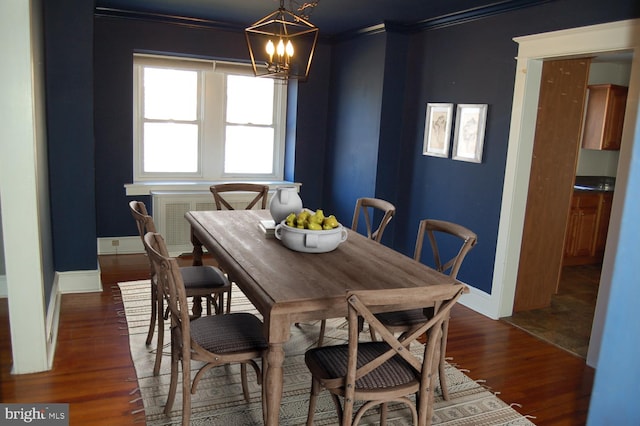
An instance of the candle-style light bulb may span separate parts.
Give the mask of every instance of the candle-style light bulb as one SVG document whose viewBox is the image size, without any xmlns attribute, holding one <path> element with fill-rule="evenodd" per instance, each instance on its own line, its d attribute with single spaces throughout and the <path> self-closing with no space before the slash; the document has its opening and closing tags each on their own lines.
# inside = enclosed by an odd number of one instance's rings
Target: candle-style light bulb
<svg viewBox="0 0 640 426">
<path fill-rule="evenodd" d="M 289 39 L 286 46 L 286 53 L 289 58 L 291 58 L 294 54 L 294 50 L 293 45 Z"/>
<path fill-rule="evenodd" d="M 285 51 L 285 47 L 283 42 L 281 38 L 277 46 L 277 53 L 279 57 L 282 57 L 284 55 Z"/>
<path fill-rule="evenodd" d="M 273 62 L 273 55 L 275 51 L 275 47 L 273 42 L 270 40 L 268 40 L 268 42 L 266 46 L 266 52 L 268 53 L 269 57 L 269 62 Z"/>
</svg>

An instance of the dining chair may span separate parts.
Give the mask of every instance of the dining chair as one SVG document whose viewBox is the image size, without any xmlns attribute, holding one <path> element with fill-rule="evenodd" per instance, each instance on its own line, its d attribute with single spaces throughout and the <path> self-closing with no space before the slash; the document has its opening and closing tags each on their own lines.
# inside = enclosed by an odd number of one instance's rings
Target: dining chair
<svg viewBox="0 0 640 426">
<path fill-rule="evenodd" d="M 461 225 L 447 221 L 430 219 L 425 219 L 420 222 L 414 252 L 414 259 L 420 262 L 423 248 L 425 233 L 428 237 L 434 260 L 434 266 L 437 271 L 444 273 L 448 272 L 449 276 L 455 279 L 466 255 L 475 245 L 477 241 L 477 235 L 467 228 Z M 381 313 L 376 315 L 377 319 L 394 333 L 405 333 L 409 332 L 418 325 L 427 321 L 433 314 L 433 308 L 429 309 L 418 309 L 397 311 Z M 443 328 L 441 350 L 439 366 L 440 374 L 440 384 L 444 400 L 449 400 L 448 389 L 444 372 L 446 348 L 449 321 L 447 317 L 443 323 Z M 446 251 L 449 255 L 444 262 L 441 254 L 447 247 Z M 372 340 L 376 340 L 375 330 L 370 329 Z"/>
<path fill-rule="evenodd" d="M 144 237 L 144 242 L 147 248 L 156 272 L 159 293 L 167 301 L 171 322 L 171 374 L 169 390 L 164 412 L 169 415 L 173 406 L 177 388 L 179 364 L 181 364 L 183 405 L 182 410 L 182 426 L 189 425 L 191 410 L 191 395 L 195 393 L 199 382 L 207 371 L 216 366 L 239 363 L 241 370 L 241 380 L 244 398 L 248 403 L 250 399 L 247 375 L 247 364 L 255 370 L 258 385 L 263 383 L 263 374 L 254 359 L 260 358 L 264 367 L 268 345 L 263 333 L 263 322 L 253 314 L 244 312 L 207 316 L 191 319 L 188 310 L 186 288 L 176 259 L 169 256 L 163 237 L 159 233 L 148 232 Z M 204 363 L 191 381 L 191 360 Z"/>
<path fill-rule="evenodd" d="M 435 378 L 438 366 L 438 359 L 442 341 L 442 324 L 466 287 L 461 285 L 444 284 L 417 288 L 349 291 L 346 296 L 348 311 L 348 344 L 309 349 L 305 354 L 305 362 L 312 376 L 312 383 L 307 422 L 307 426 L 312 426 L 318 395 L 323 388 L 331 393 L 342 426 L 357 425 L 367 411 L 376 406 L 380 406 L 380 425 L 386 425 L 387 403 L 396 402 L 405 404 L 409 409 L 414 425 L 430 425 L 433 412 Z M 436 314 L 400 340 L 378 320 L 372 312 L 394 306 L 438 306 Z M 374 342 L 361 342 L 359 338 L 361 316 L 384 340 Z M 361 407 L 354 413 L 355 401 L 363 401 Z M 417 339 L 425 333 L 428 337 L 425 344 Z M 416 404 L 409 397 L 416 394 Z"/>
<path fill-rule="evenodd" d="M 230 210 L 234 210 L 233 202 L 229 196 L 229 193 L 237 193 L 241 192 L 248 193 L 254 193 L 255 195 L 246 205 L 244 208 L 248 210 L 254 208 L 260 201 L 260 208 L 265 209 L 267 205 L 269 186 L 267 185 L 247 183 L 227 183 L 225 184 L 219 184 L 210 186 L 210 190 L 213 195 L 217 210 L 221 210 L 225 209 Z"/>
<path fill-rule="evenodd" d="M 396 210 L 395 206 L 391 203 L 385 200 L 374 198 L 363 197 L 357 200 L 353 216 L 351 229 L 358 232 L 358 225 L 360 216 L 364 217 L 366 227 L 367 237 L 380 243 L 385 229 L 395 214 Z M 376 228 L 375 223 L 376 214 L 380 212 L 383 214 Z"/>
<path fill-rule="evenodd" d="M 357 200 L 353 216 L 351 229 L 357 232 L 360 215 L 364 217 L 366 227 L 367 237 L 377 242 L 381 241 L 384 232 L 387 226 L 395 214 L 396 210 L 395 206 L 391 203 L 385 200 L 374 198 L 363 197 Z M 320 331 L 317 346 L 322 346 L 326 330 L 326 320 L 322 320 L 320 324 Z M 375 224 L 375 216 L 380 211 L 383 215 L 376 228 Z M 295 326 L 300 326 L 297 322 Z"/>
<path fill-rule="evenodd" d="M 216 314 L 224 314 L 224 295 L 227 294 L 226 303 L 226 313 L 230 312 L 232 286 L 229 280 L 219 268 L 208 265 L 201 266 L 189 266 L 181 267 L 180 270 L 186 290 L 187 297 L 193 298 L 193 313 L 195 317 L 201 315 L 201 297 L 206 301 L 206 315 L 211 315 L 212 305 Z M 156 232 L 156 228 L 152 217 L 148 214 L 145 204 L 140 201 L 131 201 L 129 205 L 131 213 L 135 221 L 144 247 L 150 262 L 151 302 L 151 315 L 146 344 L 150 345 L 155 331 L 156 321 L 158 325 L 156 356 L 154 368 L 154 375 L 158 375 L 160 370 L 164 340 L 164 321 L 166 317 L 163 299 L 157 289 L 157 280 L 154 268 L 146 246 L 144 242 L 144 235 L 148 232 Z"/>
</svg>

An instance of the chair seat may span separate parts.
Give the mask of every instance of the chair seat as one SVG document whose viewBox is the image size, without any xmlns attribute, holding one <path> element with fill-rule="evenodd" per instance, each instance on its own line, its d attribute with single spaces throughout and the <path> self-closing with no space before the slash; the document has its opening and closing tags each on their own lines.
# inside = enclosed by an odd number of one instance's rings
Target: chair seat
<svg viewBox="0 0 640 426">
<path fill-rule="evenodd" d="M 228 280 L 225 276 L 219 269 L 212 266 L 187 266 L 185 267 L 181 267 L 180 270 L 186 289 L 195 288 L 209 287 L 213 288 L 220 287 L 230 284 Z"/>
<path fill-rule="evenodd" d="M 425 309 L 416 309 L 404 311 L 384 312 L 375 315 L 378 320 L 385 325 L 390 327 L 407 326 L 419 324 L 426 322 L 433 316 L 433 308 L 427 308 Z"/>
<path fill-rule="evenodd" d="M 356 390 L 374 390 L 419 383 L 419 377 L 414 369 L 401 357 L 396 355 L 374 370 L 356 381 Z M 305 361 L 313 376 L 321 380 L 329 380 L 345 377 L 347 371 L 348 345 L 338 345 L 311 349 L 305 353 Z M 357 364 L 358 368 L 389 350 L 389 345 L 384 342 L 367 342 L 358 344 L 358 359 Z"/>
<path fill-rule="evenodd" d="M 247 313 L 232 313 L 223 315 L 207 316 L 191 321 L 190 325 L 191 335 L 192 339 L 196 342 L 203 348 L 211 352 L 223 354 L 256 350 L 263 350 L 268 348 L 268 344 L 263 334 L 263 323 L 254 315 Z"/>
</svg>

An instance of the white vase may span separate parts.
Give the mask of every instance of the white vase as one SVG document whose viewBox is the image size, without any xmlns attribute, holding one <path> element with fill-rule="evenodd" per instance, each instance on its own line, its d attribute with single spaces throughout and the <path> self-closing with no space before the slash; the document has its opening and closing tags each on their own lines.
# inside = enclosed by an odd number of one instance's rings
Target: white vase
<svg viewBox="0 0 640 426">
<path fill-rule="evenodd" d="M 292 187 L 278 187 L 270 202 L 269 207 L 270 212 L 276 224 L 280 223 L 283 220 L 291 213 L 295 213 L 298 214 L 302 209 L 302 201 L 295 187 L 291 186 Z"/>
</svg>

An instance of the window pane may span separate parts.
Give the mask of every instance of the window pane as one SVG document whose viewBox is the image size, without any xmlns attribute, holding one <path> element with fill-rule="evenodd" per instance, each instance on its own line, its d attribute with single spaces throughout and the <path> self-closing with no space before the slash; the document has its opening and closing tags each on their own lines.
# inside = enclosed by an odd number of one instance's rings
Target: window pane
<svg viewBox="0 0 640 426">
<path fill-rule="evenodd" d="M 225 158 L 224 169 L 225 173 L 245 173 L 249 174 L 256 173 L 272 173 L 274 141 L 274 132 L 272 128 L 253 127 L 241 126 L 227 126 L 226 131 Z"/>
<path fill-rule="evenodd" d="M 143 166 L 144 172 L 159 173 L 165 172 L 194 173 L 198 171 L 198 126 L 191 124 L 159 123 L 144 123 L 144 162 Z"/>
<path fill-rule="evenodd" d="M 149 119 L 172 120 L 186 120 L 193 121 L 197 118 L 198 86 L 198 71 L 175 70 L 144 67 L 144 117 Z"/>
<path fill-rule="evenodd" d="M 226 119 L 227 123 L 248 124 L 271 125 L 273 120 L 274 79 L 232 75 L 227 76 L 227 114 Z"/>
</svg>

